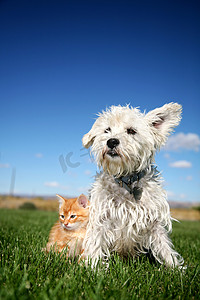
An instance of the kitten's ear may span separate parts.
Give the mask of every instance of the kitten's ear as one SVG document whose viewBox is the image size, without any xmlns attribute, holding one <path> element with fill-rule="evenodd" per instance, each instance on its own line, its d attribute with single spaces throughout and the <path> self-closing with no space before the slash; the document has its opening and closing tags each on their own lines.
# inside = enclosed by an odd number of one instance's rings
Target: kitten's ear
<svg viewBox="0 0 200 300">
<path fill-rule="evenodd" d="M 65 201 L 65 200 L 66 199 L 61 196 L 57 194 L 56 195 L 59 199 L 58 198 L 59 202 L 59 209 Z"/>
<path fill-rule="evenodd" d="M 89 206 L 89 201 L 87 197 L 83 194 L 81 194 L 77 199 L 78 203 L 81 207 L 86 208 Z"/>
</svg>

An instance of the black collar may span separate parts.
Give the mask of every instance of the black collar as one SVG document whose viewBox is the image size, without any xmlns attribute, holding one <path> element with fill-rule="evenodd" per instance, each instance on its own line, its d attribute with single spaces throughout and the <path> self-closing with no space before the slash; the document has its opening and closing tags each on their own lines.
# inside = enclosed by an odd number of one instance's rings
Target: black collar
<svg viewBox="0 0 200 300">
<path fill-rule="evenodd" d="M 140 172 L 134 172 L 134 173 L 124 176 L 118 177 L 114 177 L 115 182 L 121 187 L 125 188 L 128 192 L 134 196 L 136 200 L 139 200 L 141 198 L 142 194 L 142 188 L 138 186 L 139 180 L 143 178 L 145 176 L 146 172 L 146 170 L 144 170 Z M 132 185 L 132 184 L 135 182 L 137 182 L 136 185 L 135 184 L 133 188 Z"/>
</svg>

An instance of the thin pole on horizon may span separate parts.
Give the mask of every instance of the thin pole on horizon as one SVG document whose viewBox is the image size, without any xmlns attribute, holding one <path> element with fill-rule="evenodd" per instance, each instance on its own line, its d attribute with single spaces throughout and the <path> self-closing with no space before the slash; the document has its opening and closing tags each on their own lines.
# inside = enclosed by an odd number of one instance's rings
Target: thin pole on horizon
<svg viewBox="0 0 200 300">
<path fill-rule="evenodd" d="M 14 194 L 15 183 L 16 177 L 16 168 L 14 168 L 13 167 L 11 176 L 10 191 L 10 195 L 13 196 Z"/>
</svg>

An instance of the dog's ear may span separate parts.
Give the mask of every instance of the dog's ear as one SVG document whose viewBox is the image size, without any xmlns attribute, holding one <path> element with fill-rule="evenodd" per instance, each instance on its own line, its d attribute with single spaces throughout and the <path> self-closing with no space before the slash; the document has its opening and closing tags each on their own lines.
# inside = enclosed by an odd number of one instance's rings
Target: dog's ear
<svg viewBox="0 0 200 300">
<path fill-rule="evenodd" d="M 157 108 L 147 113 L 145 117 L 149 124 L 153 132 L 156 142 L 157 146 L 159 147 L 165 144 L 167 136 L 171 133 L 176 126 L 180 123 L 182 110 L 182 106 L 177 103 L 170 103 L 158 108 Z"/>
<path fill-rule="evenodd" d="M 89 148 L 93 143 L 97 133 L 99 126 L 100 128 L 101 122 L 99 118 L 94 122 L 94 123 L 91 129 L 88 133 L 84 135 L 82 139 L 82 143 L 85 148 Z"/>
<path fill-rule="evenodd" d="M 88 148 L 92 145 L 95 138 L 93 127 L 92 128 L 88 133 L 84 135 L 82 139 L 82 143 L 85 148 Z"/>
</svg>

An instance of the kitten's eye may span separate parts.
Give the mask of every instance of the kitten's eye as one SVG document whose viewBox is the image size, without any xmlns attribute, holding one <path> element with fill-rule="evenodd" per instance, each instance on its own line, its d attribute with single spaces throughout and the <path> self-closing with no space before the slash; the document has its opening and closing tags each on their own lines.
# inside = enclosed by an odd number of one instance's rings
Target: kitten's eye
<svg viewBox="0 0 200 300">
<path fill-rule="evenodd" d="M 70 218 L 72 219 L 76 218 L 76 215 L 71 215 Z"/>
<path fill-rule="evenodd" d="M 60 217 L 63 221 L 65 218 L 65 216 L 64 215 L 60 215 Z"/>
<path fill-rule="evenodd" d="M 107 133 L 111 131 L 111 128 L 109 127 L 103 132 L 106 133 Z"/>
<path fill-rule="evenodd" d="M 132 128 L 128 128 L 127 130 L 127 134 L 135 135 L 136 133 L 136 131 Z"/>
</svg>

